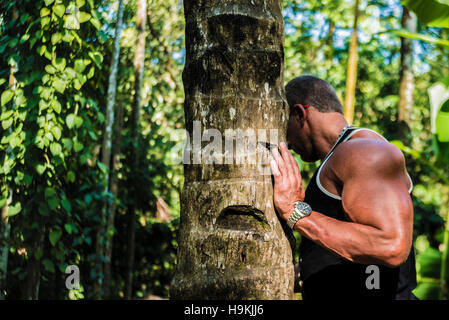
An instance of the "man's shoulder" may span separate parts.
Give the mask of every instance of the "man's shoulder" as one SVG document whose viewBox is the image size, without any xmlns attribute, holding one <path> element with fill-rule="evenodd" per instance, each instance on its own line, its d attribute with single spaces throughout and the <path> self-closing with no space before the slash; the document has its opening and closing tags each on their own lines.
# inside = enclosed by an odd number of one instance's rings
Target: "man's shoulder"
<svg viewBox="0 0 449 320">
<path fill-rule="evenodd" d="M 352 175 L 359 170 L 373 169 L 375 170 L 368 170 L 374 174 L 377 172 L 382 173 L 390 173 L 399 169 L 403 169 L 405 165 L 405 161 L 404 156 L 400 149 L 387 141 L 381 138 L 380 139 L 373 136 L 366 135 L 364 136 L 359 136 L 342 143 L 336 148 L 332 157 L 334 170 L 338 171 L 341 174 L 348 174 Z"/>
</svg>

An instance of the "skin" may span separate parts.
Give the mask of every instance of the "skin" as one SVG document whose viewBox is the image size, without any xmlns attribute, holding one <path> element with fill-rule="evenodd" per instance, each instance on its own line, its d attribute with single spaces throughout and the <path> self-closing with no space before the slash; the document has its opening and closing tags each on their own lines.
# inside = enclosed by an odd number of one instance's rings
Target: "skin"
<svg viewBox="0 0 449 320">
<path fill-rule="evenodd" d="M 407 259 L 412 243 L 413 221 L 413 211 L 412 202 L 409 192 L 410 183 L 406 174 L 404 155 L 400 150 L 374 133 L 364 130 L 353 135 L 350 140 L 342 143 L 338 146 L 321 171 L 320 180 L 324 188 L 334 194 L 341 196 L 343 208 L 349 222 L 337 220 L 315 211 L 295 224 L 294 229 L 323 247 L 352 262 L 367 264 L 380 264 L 390 267 L 400 266 Z M 274 179 L 274 204 L 281 218 L 286 220 L 290 217 L 296 201 L 304 201 L 305 193 L 299 168 L 289 148 L 299 154 L 304 161 L 316 161 L 324 158 L 335 143 L 340 132 L 347 124 L 342 114 L 336 112 L 328 113 L 321 113 L 312 106 L 305 110 L 301 104 L 291 108 L 287 132 L 288 146 L 281 142 L 280 151 L 273 149 L 273 159 L 270 164 Z"/>
</svg>

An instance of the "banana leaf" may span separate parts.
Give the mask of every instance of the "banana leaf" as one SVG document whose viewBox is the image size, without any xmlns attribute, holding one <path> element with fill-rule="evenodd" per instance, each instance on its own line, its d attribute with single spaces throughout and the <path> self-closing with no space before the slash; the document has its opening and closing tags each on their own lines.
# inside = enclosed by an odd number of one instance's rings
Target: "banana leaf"
<svg viewBox="0 0 449 320">
<path fill-rule="evenodd" d="M 420 22 L 428 26 L 433 27 L 440 27 L 449 28 L 449 0 L 402 0 L 402 4 L 412 11 L 416 14 Z"/>
</svg>

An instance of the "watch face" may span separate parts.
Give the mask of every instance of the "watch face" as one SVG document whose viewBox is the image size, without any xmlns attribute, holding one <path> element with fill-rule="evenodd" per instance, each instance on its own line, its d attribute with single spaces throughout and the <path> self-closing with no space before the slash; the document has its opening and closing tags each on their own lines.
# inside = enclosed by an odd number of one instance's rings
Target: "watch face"
<svg viewBox="0 0 449 320">
<path fill-rule="evenodd" d="M 305 214 L 309 214 L 312 211 L 310 205 L 306 204 L 308 203 L 302 202 L 298 202 L 296 206 L 298 210 Z"/>
</svg>

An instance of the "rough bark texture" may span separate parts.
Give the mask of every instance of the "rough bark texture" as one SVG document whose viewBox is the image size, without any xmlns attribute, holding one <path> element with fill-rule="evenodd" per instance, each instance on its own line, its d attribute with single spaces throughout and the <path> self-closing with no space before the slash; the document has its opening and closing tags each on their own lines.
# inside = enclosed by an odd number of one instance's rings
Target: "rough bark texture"
<svg viewBox="0 0 449 320">
<path fill-rule="evenodd" d="M 279 220 L 273 207 L 272 182 L 270 175 L 259 175 L 255 165 L 247 164 L 236 165 L 234 160 L 234 165 L 217 164 L 185 165 L 185 181 L 181 196 L 181 220 L 177 269 L 170 288 L 170 298 L 176 299 L 293 299 L 294 275 L 291 234 Z M 205 129 L 216 128 L 223 134 L 226 129 L 278 129 L 280 141 L 285 141 L 285 133 L 288 117 L 288 106 L 284 98 L 283 79 L 283 40 L 284 28 L 280 0 L 203 0 L 199 1 L 187 0 L 184 4 L 186 20 L 186 63 L 183 76 L 186 97 L 185 104 L 186 127 L 192 137 L 193 121 L 199 120 Z"/>
<path fill-rule="evenodd" d="M 399 97 L 398 120 L 398 126 L 401 140 L 410 140 L 411 117 L 413 105 L 414 78 L 413 71 L 413 39 L 401 38 L 401 65 L 400 78 Z M 404 5 L 401 25 L 402 23 L 402 28 L 412 33 L 417 33 L 417 19 L 414 13 L 409 11 Z"/>
<path fill-rule="evenodd" d="M 140 112 L 144 68 L 145 48 L 147 12 L 146 11 L 147 5 L 146 0 L 139 0 L 137 4 L 136 25 L 138 31 L 137 44 L 134 60 L 135 77 L 134 90 L 134 97 L 132 113 L 131 135 L 134 146 L 131 157 L 133 167 L 136 171 L 139 167 L 139 154 L 138 150 L 139 140 Z M 128 214 L 128 234 L 127 257 L 127 270 L 125 294 L 125 299 L 132 299 L 132 290 L 134 263 L 135 252 L 136 208 L 134 204 L 129 207 Z M 133 185 L 137 186 L 138 182 L 134 182 Z M 135 199 L 134 203 L 138 203 L 138 199 Z"/>
<path fill-rule="evenodd" d="M 350 44 L 348 59 L 346 90 L 344 114 L 346 121 L 351 124 L 353 123 L 354 113 L 355 96 L 357 77 L 358 51 L 357 53 L 358 45 L 358 39 L 357 35 L 358 31 L 357 22 L 358 24 L 359 10 L 359 0 L 355 0 L 355 5 L 353 31 Z"/>
<path fill-rule="evenodd" d="M 120 40 L 123 27 L 124 0 L 119 0 L 118 4 L 117 21 L 115 31 L 115 35 L 113 53 L 110 70 L 108 86 L 105 122 L 105 128 L 103 136 L 102 151 L 102 157 L 101 161 L 107 168 L 107 173 L 105 179 L 105 194 L 109 189 L 109 172 L 111 171 L 110 162 L 111 158 L 112 132 L 114 120 L 114 108 L 117 84 L 117 74 L 120 49 Z M 98 275 L 94 290 L 96 298 L 101 298 L 101 294 L 103 270 L 103 257 L 105 254 L 106 230 L 105 226 L 107 222 L 106 219 L 107 213 L 107 202 L 106 200 L 101 211 L 101 222 L 97 232 L 96 247 L 96 253 L 98 257 Z"/>
</svg>

